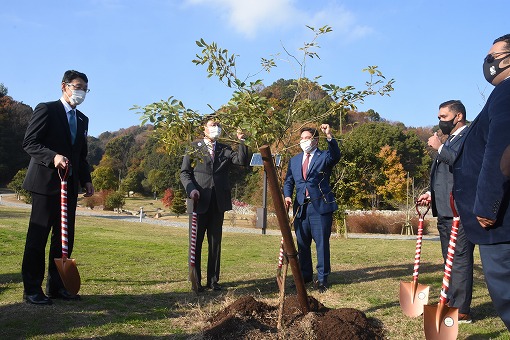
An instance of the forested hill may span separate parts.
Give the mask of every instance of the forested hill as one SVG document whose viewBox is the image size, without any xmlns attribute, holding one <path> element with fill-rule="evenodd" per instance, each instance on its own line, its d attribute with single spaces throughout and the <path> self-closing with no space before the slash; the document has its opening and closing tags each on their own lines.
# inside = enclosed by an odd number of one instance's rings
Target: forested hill
<svg viewBox="0 0 510 340">
<path fill-rule="evenodd" d="M 372 109 L 366 112 L 348 111 L 340 120 L 334 117 L 328 122 L 334 127 L 335 135 L 342 139 L 341 147 L 343 156 L 336 175 L 332 178 L 343 204 L 350 207 L 363 208 L 386 206 L 395 207 L 402 201 L 402 190 L 406 190 L 406 178 L 408 174 L 414 178 L 416 187 L 425 187 L 428 183 L 428 171 L 432 154 L 426 146 L 426 142 L 432 131 L 431 127 L 408 128 L 401 123 L 387 121 Z M 147 194 L 156 192 L 160 195 L 167 188 L 180 188 L 179 177 L 180 164 L 186 147 L 184 144 L 180 153 L 172 155 L 166 153 L 158 141 L 156 132 L 151 125 L 131 127 L 112 132 L 103 132 L 97 137 L 89 136 L 89 162 L 93 168 L 95 180 L 103 183 L 95 185 L 113 188 L 126 192 L 131 191 Z M 25 131 L 33 109 L 0 91 L 0 186 L 5 187 L 18 171 L 28 166 L 29 158 L 21 146 Z M 261 199 L 261 168 L 236 168 L 230 177 L 237 188 L 236 196 L 248 202 L 253 199 L 256 203 Z M 287 81 L 281 80 L 262 90 L 267 98 L 285 100 Z M 315 100 L 309 101 L 310 115 L 321 110 L 325 99 L 323 94 L 315 93 Z"/>
</svg>

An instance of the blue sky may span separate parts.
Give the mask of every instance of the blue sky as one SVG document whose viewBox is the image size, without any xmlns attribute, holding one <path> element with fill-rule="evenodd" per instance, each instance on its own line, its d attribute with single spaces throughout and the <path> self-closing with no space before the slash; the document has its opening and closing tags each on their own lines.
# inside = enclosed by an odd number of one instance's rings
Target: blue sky
<svg viewBox="0 0 510 340">
<path fill-rule="evenodd" d="M 237 54 L 238 77 L 242 78 L 259 70 L 261 58 L 283 52 L 282 46 L 299 56 L 298 49 L 314 35 L 305 26 L 321 27 L 328 24 L 334 30 L 319 41 L 320 60 L 308 60 L 307 77 L 322 76 L 320 84 L 332 83 L 342 86 L 353 85 L 361 89 L 368 78 L 361 70 L 369 65 L 377 65 L 387 78 L 395 78 L 395 90 L 390 97 L 373 97 L 357 108 L 361 111 L 372 109 L 388 120 L 402 122 L 407 126 L 431 126 L 436 124 L 438 104 L 449 99 L 461 99 L 466 106 L 469 121 L 477 115 L 493 87 L 483 79 L 482 62 L 494 39 L 510 31 L 505 15 L 510 12 L 510 1 L 504 0 L 487 2 L 475 1 L 397 0 L 393 1 L 227 0 L 147 0 L 141 1 L 111 0 L 51 1 L 20 0 L 4 2 L 0 11 L 0 30 L 2 34 L 2 49 L 0 67 L 0 80 L 8 89 L 8 95 L 33 107 L 42 102 L 60 98 L 60 82 L 65 69 L 75 69 L 87 74 L 91 91 L 80 108 L 90 119 L 89 134 L 95 136 L 106 131 L 113 131 L 141 123 L 138 115 L 130 109 L 134 105 L 143 106 L 173 96 L 183 101 L 186 106 L 202 113 L 210 113 L 209 104 L 216 108 L 228 101 L 232 92 L 215 78 L 207 78 L 205 67 L 195 66 L 191 61 L 200 50 L 194 42 L 202 38 Z M 280 63 L 271 73 L 257 75 L 268 85 L 281 78 L 296 78 L 295 70 L 286 63 Z"/>
</svg>

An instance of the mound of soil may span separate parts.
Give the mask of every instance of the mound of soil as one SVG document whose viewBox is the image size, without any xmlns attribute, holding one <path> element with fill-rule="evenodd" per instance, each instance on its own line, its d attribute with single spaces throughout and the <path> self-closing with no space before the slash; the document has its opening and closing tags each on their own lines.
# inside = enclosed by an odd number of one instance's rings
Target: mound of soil
<svg viewBox="0 0 510 340">
<path fill-rule="evenodd" d="M 278 308 L 256 300 L 250 296 L 243 296 L 224 309 L 218 312 L 209 319 L 210 325 L 204 332 L 204 338 L 209 339 L 276 339 L 280 338 L 297 339 L 372 339 L 384 339 L 382 325 L 377 320 L 367 318 L 363 312 L 352 308 L 331 309 L 326 307 L 309 295 L 310 312 L 305 315 L 302 314 L 297 296 L 291 295 L 286 297 L 282 317 L 282 328 L 277 330 Z"/>
</svg>

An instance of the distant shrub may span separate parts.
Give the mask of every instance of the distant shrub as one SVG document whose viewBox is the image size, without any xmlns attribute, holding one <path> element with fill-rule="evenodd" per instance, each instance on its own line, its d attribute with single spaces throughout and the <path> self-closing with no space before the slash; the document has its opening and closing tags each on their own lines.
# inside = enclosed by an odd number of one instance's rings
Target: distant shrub
<svg viewBox="0 0 510 340">
<path fill-rule="evenodd" d="M 168 208 L 172 206 L 174 197 L 175 196 L 174 191 L 173 189 L 169 188 L 167 188 L 164 193 L 162 200 L 163 205 Z"/>
<path fill-rule="evenodd" d="M 125 198 L 123 193 L 114 191 L 116 192 L 112 192 L 106 196 L 104 203 L 104 210 L 113 210 L 117 209 L 120 210 L 125 204 Z"/>
<path fill-rule="evenodd" d="M 346 218 L 347 230 L 348 233 L 367 233 L 390 234 L 401 234 L 403 226 L 406 224 L 406 216 L 405 212 L 398 212 L 368 211 L 370 212 L 348 213 Z M 409 223 L 411 224 L 414 234 L 417 234 L 418 222 L 418 217 L 415 216 L 410 219 Z M 426 235 L 430 223 L 426 218 L 424 221 L 424 227 L 423 234 Z"/>
<path fill-rule="evenodd" d="M 95 209 L 94 208 L 103 204 L 103 202 L 102 198 L 98 195 L 95 194 L 95 195 L 88 197 L 84 197 L 82 200 L 84 206 L 91 209 Z"/>
</svg>

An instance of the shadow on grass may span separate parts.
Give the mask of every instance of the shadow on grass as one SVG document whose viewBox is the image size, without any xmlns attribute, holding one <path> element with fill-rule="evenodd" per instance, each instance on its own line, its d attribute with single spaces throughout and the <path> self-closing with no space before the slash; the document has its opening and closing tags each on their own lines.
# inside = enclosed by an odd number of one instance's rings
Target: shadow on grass
<svg viewBox="0 0 510 340">
<path fill-rule="evenodd" d="M 22 278 L 21 273 L 2 273 L 4 274 L 0 274 L 0 295 L 9 288 L 8 285 L 14 285 L 18 284 L 22 282 Z"/>
<path fill-rule="evenodd" d="M 103 338 L 119 339 L 130 338 L 150 339 L 163 338 L 158 336 L 145 336 L 152 331 L 146 329 L 154 326 L 149 323 L 155 321 L 165 322 L 165 330 L 175 330 L 176 338 L 185 331 L 178 328 L 180 326 L 167 326 L 168 319 L 179 318 L 189 312 L 188 307 L 181 305 L 196 298 L 190 293 L 163 293 L 161 294 L 133 295 L 122 294 L 118 295 L 90 295 L 82 296 L 82 301 L 66 301 L 58 299 L 53 300 L 53 304 L 49 306 L 36 306 L 22 302 L 0 306 L 0 339 L 25 338 L 55 334 L 65 334 L 67 338 L 80 338 L 80 334 L 85 338 L 101 338 L 100 334 L 108 334 L 111 330 L 113 333 Z M 130 329 L 123 333 L 126 328 Z M 186 333 L 188 337 L 191 333 Z"/>
<path fill-rule="evenodd" d="M 12 211 L 2 211 L 2 219 L 12 219 L 16 218 L 17 219 L 21 219 L 28 218 L 30 211 L 26 210 L 21 210 L 17 211 L 16 210 Z M 27 226 L 28 224 L 28 219 L 27 221 Z"/>
</svg>

